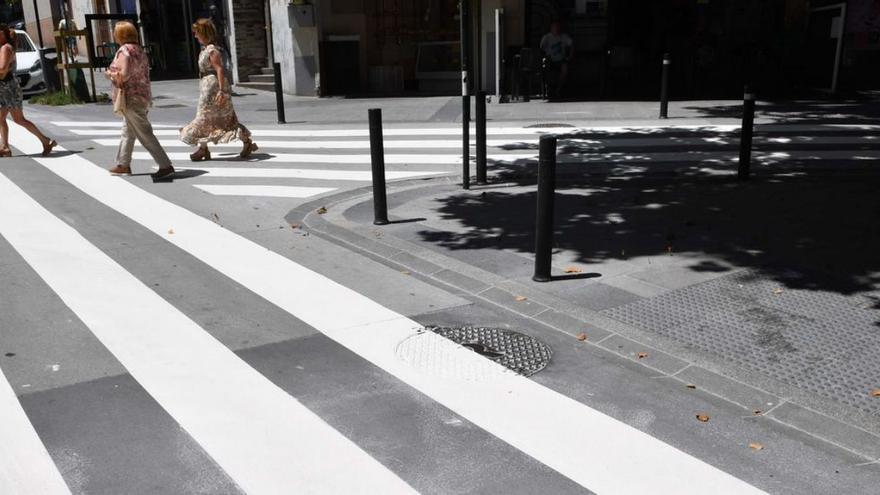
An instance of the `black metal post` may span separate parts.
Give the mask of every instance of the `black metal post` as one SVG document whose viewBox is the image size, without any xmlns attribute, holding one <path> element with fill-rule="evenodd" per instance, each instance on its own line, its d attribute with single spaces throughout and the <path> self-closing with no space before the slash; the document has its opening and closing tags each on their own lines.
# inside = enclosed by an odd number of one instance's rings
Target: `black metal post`
<svg viewBox="0 0 880 495">
<path fill-rule="evenodd" d="M 547 282 L 551 280 L 551 262 L 554 220 L 554 205 L 557 138 L 550 136 L 542 136 L 539 145 L 539 166 L 536 223 L 535 266 L 534 281 L 541 282 Z"/>
<path fill-rule="evenodd" d="M 463 189 L 470 189 L 470 136 L 469 132 L 470 126 L 470 69 L 471 37 L 470 0 L 462 0 L 460 3 L 461 49 L 462 91 L 462 183 Z"/>
<path fill-rule="evenodd" d="M 40 48 L 41 52 L 44 48 L 43 35 L 41 24 L 41 20 L 39 14 L 39 10 L 37 0 L 33 0 L 33 4 L 34 14 L 39 41 Z"/>
<path fill-rule="evenodd" d="M 276 104 L 278 123 L 282 124 L 286 123 L 284 104 L 282 85 L 281 68 L 280 62 L 273 63 L 274 81 L 274 85 L 276 100 Z"/>
<path fill-rule="evenodd" d="M 669 53 L 665 53 L 663 57 L 662 75 L 661 84 L 661 90 L 660 113 L 659 118 L 664 119 L 668 119 L 668 84 L 669 72 L 671 61 Z"/>
<path fill-rule="evenodd" d="M 374 222 L 375 225 L 386 225 L 389 223 L 387 211 L 383 135 L 381 109 L 368 109 L 369 121 L 369 126 L 371 157 L 373 190 Z"/>
<path fill-rule="evenodd" d="M 755 95 L 750 86 L 746 85 L 744 89 L 743 114 L 740 143 L 740 151 L 738 167 L 738 180 L 745 181 L 749 179 L 750 175 L 750 166 L 751 152 L 753 137 L 753 131 L 755 107 Z"/>
<path fill-rule="evenodd" d="M 483 185 L 487 184 L 487 156 L 486 119 L 487 95 L 485 91 L 478 91 L 476 98 L 476 183 Z"/>
</svg>

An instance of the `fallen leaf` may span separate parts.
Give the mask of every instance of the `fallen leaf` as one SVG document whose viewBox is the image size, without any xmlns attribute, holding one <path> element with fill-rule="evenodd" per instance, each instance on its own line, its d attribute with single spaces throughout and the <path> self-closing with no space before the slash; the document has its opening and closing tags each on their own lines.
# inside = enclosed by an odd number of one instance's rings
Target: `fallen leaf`
<svg viewBox="0 0 880 495">
<path fill-rule="evenodd" d="M 698 421 L 706 423 L 707 422 L 711 419 L 710 418 L 708 415 L 702 414 L 698 414 L 697 413 L 696 418 Z"/>
<path fill-rule="evenodd" d="M 322 206 L 316 210 L 316 213 L 320 214 L 324 214 L 327 212 L 327 208 Z"/>
<path fill-rule="evenodd" d="M 871 395 L 876 398 L 880 398 L 880 389 L 876 389 L 872 391 Z"/>
<path fill-rule="evenodd" d="M 299 229 L 301 226 L 299 224 L 295 223 L 291 223 L 290 226 L 293 229 Z"/>
<path fill-rule="evenodd" d="M 749 447 L 754 450 L 759 451 L 764 449 L 763 445 L 759 443 L 754 443 L 754 442 L 749 444 Z"/>
<path fill-rule="evenodd" d="M 782 294 L 784 291 L 782 290 L 784 289 L 778 288 L 773 291 L 776 295 Z"/>
<path fill-rule="evenodd" d="M 580 273 L 583 271 L 582 270 L 576 267 L 569 267 L 565 268 L 564 273 L 569 274 L 575 274 Z"/>
<path fill-rule="evenodd" d="M 412 273 L 409 271 L 404 270 L 404 271 L 400 272 L 405 275 L 409 275 Z"/>
<path fill-rule="evenodd" d="M 576 338 L 580 341 L 586 341 L 588 337 L 587 338 L 587 334 L 586 334 L 582 332 L 582 333 L 577 334 Z"/>
<path fill-rule="evenodd" d="M 173 235 L 174 234 L 174 230 L 173 229 L 169 229 L 168 232 L 169 235 Z"/>
<path fill-rule="evenodd" d="M 697 387 L 697 386 L 693 384 L 689 384 L 685 386 L 689 389 L 696 389 Z"/>
<path fill-rule="evenodd" d="M 643 359 L 647 357 L 648 357 L 649 354 L 646 352 L 639 352 L 637 355 L 638 359 Z"/>
<path fill-rule="evenodd" d="M 212 216 L 215 222 L 219 222 L 220 220 L 219 215 L 215 213 L 212 213 Z"/>
<path fill-rule="evenodd" d="M 753 413 L 755 415 L 762 415 L 763 413 L 763 411 L 759 410 L 754 410 Z"/>
<path fill-rule="evenodd" d="M 526 301 L 527 299 L 527 297 L 523 296 L 516 296 L 515 299 L 515 301 L 520 302 Z"/>
</svg>

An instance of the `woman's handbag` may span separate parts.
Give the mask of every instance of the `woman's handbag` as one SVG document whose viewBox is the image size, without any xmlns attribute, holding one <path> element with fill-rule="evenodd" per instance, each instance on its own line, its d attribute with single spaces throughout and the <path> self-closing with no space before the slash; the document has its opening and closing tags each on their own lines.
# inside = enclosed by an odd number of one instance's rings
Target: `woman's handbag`
<svg viewBox="0 0 880 495">
<path fill-rule="evenodd" d="M 125 91 L 120 88 L 117 92 L 116 98 L 114 102 L 113 109 L 115 115 L 122 116 L 127 108 L 126 103 Z"/>
</svg>

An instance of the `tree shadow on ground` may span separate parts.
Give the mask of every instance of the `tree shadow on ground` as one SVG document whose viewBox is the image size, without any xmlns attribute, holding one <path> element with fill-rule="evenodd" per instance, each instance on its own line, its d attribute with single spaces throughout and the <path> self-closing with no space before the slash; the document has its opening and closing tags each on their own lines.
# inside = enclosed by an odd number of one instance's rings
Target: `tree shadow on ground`
<svg viewBox="0 0 880 495">
<path fill-rule="evenodd" d="M 729 266 L 748 267 L 791 288 L 830 291 L 846 295 L 876 291 L 880 283 L 880 175 L 865 173 L 856 175 L 821 175 L 765 176 L 748 183 L 737 183 L 732 175 L 700 177 L 583 175 L 565 178 L 556 188 L 555 239 L 556 248 L 576 253 L 578 261 L 586 264 L 669 254 L 700 257 L 689 269 L 696 271 L 727 271 Z M 439 199 L 441 218 L 460 222 L 467 232 L 420 231 L 423 240 L 454 250 L 504 249 L 533 254 L 536 196 L 534 175 L 515 165 L 498 165 L 498 178 L 522 187 L 487 191 L 476 197 L 473 193 L 456 194 Z M 874 298 L 876 308 L 880 309 L 880 299 Z"/>
<path fill-rule="evenodd" d="M 830 101 L 809 100 L 803 101 L 760 102 L 756 103 L 756 116 L 782 123 L 804 123 L 809 122 L 827 124 L 847 123 L 854 124 L 876 124 L 880 118 L 880 103 L 875 100 L 850 100 Z M 688 106 L 683 108 L 706 118 L 742 118 L 742 104 L 737 104 L 709 106 Z"/>
</svg>

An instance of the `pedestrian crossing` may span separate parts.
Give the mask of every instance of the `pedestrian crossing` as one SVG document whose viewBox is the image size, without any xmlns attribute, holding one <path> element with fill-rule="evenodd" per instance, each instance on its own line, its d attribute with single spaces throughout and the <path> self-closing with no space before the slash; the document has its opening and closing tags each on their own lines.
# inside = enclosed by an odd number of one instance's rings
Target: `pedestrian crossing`
<svg viewBox="0 0 880 495">
<path fill-rule="evenodd" d="M 113 176 L 85 157 L 60 150 L 55 156 L 33 160 L 64 185 L 120 216 L 121 222 L 149 233 L 156 243 L 168 244 L 249 291 L 313 328 L 317 333 L 373 365 L 378 373 L 395 379 L 417 395 L 467 422 L 474 435 L 483 431 L 585 492 L 604 494 L 691 493 L 747 494 L 764 492 L 746 482 L 655 437 L 535 381 L 508 372 L 500 366 L 433 333 L 419 333 L 420 323 L 133 183 Z M 96 246 L 94 242 L 48 209 L 0 171 L 0 234 L 23 260 L 192 439 L 245 494 L 315 493 L 320 494 L 402 494 L 426 491 L 444 493 L 415 476 L 402 476 L 408 463 L 418 464 L 418 459 L 376 459 L 364 444 L 330 424 L 229 349 L 165 298 Z M 0 465 L 0 493 L 24 494 L 66 493 L 67 488 L 57 483 L 44 490 L 39 484 L 58 480 L 58 467 L 46 462 L 46 452 L 17 405 L 4 378 L 0 374 L 0 420 L 11 419 L 0 435 L 8 452 L 22 452 L 27 465 Z M 427 374 L 399 358 L 397 346 L 416 335 L 466 368 L 483 370 L 480 381 Z M 11 125 L 11 140 L 23 154 L 37 154 L 40 148 L 21 127 Z M 123 294 L 128 305 L 107 294 Z"/>
</svg>

